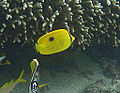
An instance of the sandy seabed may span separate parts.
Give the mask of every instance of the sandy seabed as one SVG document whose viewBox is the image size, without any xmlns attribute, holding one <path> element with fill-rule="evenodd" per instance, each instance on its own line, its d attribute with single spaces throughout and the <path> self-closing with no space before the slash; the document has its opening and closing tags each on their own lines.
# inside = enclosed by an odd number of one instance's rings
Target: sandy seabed
<svg viewBox="0 0 120 93">
<path fill-rule="evenodd" d="M 39 78 L 39 84 L 49 83 L 48 87 L 45 87 L 41 89 L 39 89 L 40 93 L 118 93 L 120 90 L 118 89 L 120 86 L 120 81 L 119 79 L 115 79 L 115 83 L 113 83 L 113 79 L 108 77 L 104 75 L 103 68 L 101 68 L 99 63 L 97 61 L 99 60 L 93 61 L 91 58 L 91 57 L 84 53 L 80 52 L 75 52 L 71 54 L 64 56 L 51 56 L 43 57 L 40 59 Z M 29 66 L 30 60 L 31 59 L 24 59 L 18 58 L 19 63 L 17 66 L 17 64 L 1 66 L 0 69 L 0 86 L 2 86 L 7 80 L 8 82 L 12 79 L 16 80 L 19 75 L 24 68 L 25 70 L 25 72 L 23 78 L 27 80 L 27 83 L 21 83 L 17 84 L 13 91 L 10 93 L 28 93 L 28 87 L 31 76 L 31 71 Z"/>
</svg>

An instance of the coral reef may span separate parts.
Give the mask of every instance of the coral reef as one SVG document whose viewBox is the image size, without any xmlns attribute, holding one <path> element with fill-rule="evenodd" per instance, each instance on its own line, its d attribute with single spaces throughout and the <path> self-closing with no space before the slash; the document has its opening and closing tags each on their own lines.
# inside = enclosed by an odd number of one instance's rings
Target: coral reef
<svg viewBox="0 0 120 93">
<path fill-rule="evenodd" d="M 0 43 L 2 47 L 4 47 L 4 43 L 9 40 L 13 42 L 14 43 L 18 42 L 22 45 L 26 44 L 24 43 L 35 42 L 38 38 L 38 37 L 50 31 L 61 28 L 67 29 L 68 31 L 76 37 L 76 42 L 74 45 L 79 48 L 85 50 L 85 47 L 90 45 L 89 44 L 91 43 L 92 39 L 96 39 L 99 43 L 103 42 L 103 43 L 107 42 L 111 44 L 113 46 L 118 46 L 120 34 L 120 17 L 119 19 L 120 13 L 120 4 L 119 0 L 32 0 L 34 1 L 28 0 L 0 0 Z"/>
</svg>

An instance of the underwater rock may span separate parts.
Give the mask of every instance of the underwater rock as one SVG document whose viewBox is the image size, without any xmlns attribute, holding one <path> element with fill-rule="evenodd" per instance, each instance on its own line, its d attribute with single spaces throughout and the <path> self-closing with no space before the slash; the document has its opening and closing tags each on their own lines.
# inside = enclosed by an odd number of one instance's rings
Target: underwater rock
<svg viewBox="0 0 120 93">
<path fill-rule="evenodd" d="M 119 59 L 114 59 L 106 58 L 102 58 L 104 59 L 100 59 L 99 65 L 102 69 L 104 75 L 109 78 L 114 79 L 119 79 L 120 77 L 120 65 L 119 61 L 120 61 Z"/>
<path fill-rule="evenodd" d="M 95 37 L 99 43 L 103 42 L 104 43 L 111 43 L 113 47 L 118 45 L 120 41 L 120 31 L 119 33 L 120 27 L 120 18 L 119 20 L 120 12 L 120 2 L 117 0 L 32 0 L 34 1 L 28 0 L 0 0 L 0 12 L 1 10 L 0 17 L 0 43 L 2 48 L 4 48 L 4 42 L 5 44 L 8 40 L 14 43 L 19 42 L 22 46 L 26 43 L 35 42 L 40 36 L 53 30 L 63 28 L 67 30 L 73 35 L 76 37 L 76 43 L 73 45 L 77 48 L 81 48 L 79 49 L 85 50 L 86 46 L 89 46 L 93 37 Z"/>
<path fill-rule="evenodd" d="M 120 91 L 120 89 L 118 87 L 120 86 L 120 82 L 115 83 L 117 84 L 112 85 L 108 82 L 104 80 L 98 80 L 100 81 L 96 81 L 95 83 L 89 85 L 85 88 L 83 93 L 119 93 Z"/>
</svg>

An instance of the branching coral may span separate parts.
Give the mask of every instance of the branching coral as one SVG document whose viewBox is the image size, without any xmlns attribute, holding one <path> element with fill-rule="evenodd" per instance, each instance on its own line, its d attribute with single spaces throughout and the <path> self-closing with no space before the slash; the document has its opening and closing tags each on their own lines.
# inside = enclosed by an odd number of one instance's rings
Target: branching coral
<svg viewBox="0 0 120 93">
<path fill-rule="evenodd" d="M 109 42 L 114 46 L 118 46 L 120 34 L 120 17 L 119 19 L 120 13 L 120 5 L 119 1 L 111 0 L 32 0 L 34 1 L 28 0 L 0 0 L 0 12 L 1 10 L 0 17 L 0 43 L 3 48 L 4 44 L 7 40 L 11 40 L 13 43 L 18 42 L 22 43 L 22 44 L 37 40 L 38 37 L 50 31 L 61 28 L 67 29 L 68 31 L 76 37 L 76 42 L 75 46 L 80 46 L 84 51 L 85 47 L 85 46 L 89 46 L 93 37 L 97 38 L 98 43 L 103 42 Z"/>
</svg>

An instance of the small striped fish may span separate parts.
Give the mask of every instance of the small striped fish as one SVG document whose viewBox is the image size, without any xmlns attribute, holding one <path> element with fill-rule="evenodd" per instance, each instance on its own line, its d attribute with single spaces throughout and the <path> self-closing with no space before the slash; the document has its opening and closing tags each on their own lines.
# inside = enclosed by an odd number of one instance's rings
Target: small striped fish
<svg viewBox="0 0 120 93">
<path fill-rule="evenodd" d="M 38 69 L 39 63 L 37 59 L 33 59 L 33 61 L 31 61 L 30 65 L 32 72 L 32 77 L 30 82 L 29 87 L 28 89 L 29 93 L 39 93 L 38 90 L 38 88 L 44 87 L 48 85 L 48 83 L 44 84 L 38 85 L 38 80 L 39 74 Z"/>
</svg>

